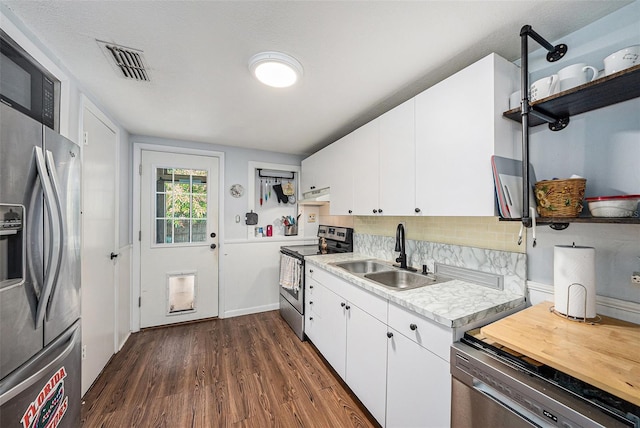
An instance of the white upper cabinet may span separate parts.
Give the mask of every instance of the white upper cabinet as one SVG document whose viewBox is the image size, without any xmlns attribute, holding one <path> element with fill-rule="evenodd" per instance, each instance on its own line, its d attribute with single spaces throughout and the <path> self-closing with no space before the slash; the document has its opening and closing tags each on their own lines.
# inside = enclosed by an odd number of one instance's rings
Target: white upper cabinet
<svg viewBox="0 0 640 428">
<path fill-rule="evenodd" d="M 330 211 L 332 215 L 369 215 L 496 216 L 491 156 L 496 155 L 520 159 L 518 146 L 519 130 L 518 124 L 502 116 L 502 112 L 508 109 L 508 100 L 511 93 L 518 89 L 518 67 L 495 54 L 491 54 L 361 127 L 302 162 L 301 188 L 303 193 L 310 190 L 331 187 L 331 200 Z"/>
<path fill-rule="evenodd" d="M 415 214 L 416 205 L 415 200 L 416 179 L 415 172 L 416 167 L 415 160 L 415 99 L 411 99 L 380 116 L 379 133 L 379 209 L 385 215 L 405 216 Z"/>
<path fill-rule="evenodd" d="M 509 94 L 516 90 L 518 82 L 518 70 L 516 66 L 495 54 L 491 54 L 423 92 L 415 98 L 416 166 L 416 203 L 424 215 L 439 216 L 495 216 L 494 186 L 490 159 L 493 154 L 514 158 L 517 124 L 503 117 L 502 112 L 508 109 Z"/>
<path fill-rule="evenodd" d="M 332 156 L 330 169 L 331 173 L 330 182 L 331 191 L 330 200 L 330 215 L 349 215 L 353 214 L 353 201 L 354 177 L 353 173 L 354 155 L 354 147 L 349 143 L 353 140 L 352 133 L 340 139 L 325 149 L 331 148 L 334 152 L 334 156 Z"/>
<path fill-rule="evenodd" d="M 325 188 L 330 186 L 330 179 L 331 171 L 330 167 L 331 157 L 331 146 L 328 147 L 317 152 L 303 160 L 302 159 L 301 167 L 300 188 L 302 193 Z"/>
<path fill-rule="evenodd" d="M 354 185 L 353 190 L 353 214 L 358 215 L 373 215 L 378 213 L 380 207 L 379 200 L 379 117 L 359 128 L 350 134 L 351 138 L 348 144 L 351 145 L 352 150 L 351 163 L 353 174 Z"/>
</svg>

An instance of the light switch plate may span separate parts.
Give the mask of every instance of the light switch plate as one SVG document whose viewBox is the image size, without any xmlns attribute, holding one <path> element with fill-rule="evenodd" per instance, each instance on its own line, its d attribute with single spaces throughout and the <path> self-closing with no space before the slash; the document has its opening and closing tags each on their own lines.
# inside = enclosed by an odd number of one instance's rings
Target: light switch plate
<svg viewBox="0 0 640 428">
<path fill-rule="evenodd" d="M 309 215 L 308 213 L 307 222 L 310 223 L 315 223 L 316 221 L 316 214 L 314 213 L 310 213 Z"/>
</svg>

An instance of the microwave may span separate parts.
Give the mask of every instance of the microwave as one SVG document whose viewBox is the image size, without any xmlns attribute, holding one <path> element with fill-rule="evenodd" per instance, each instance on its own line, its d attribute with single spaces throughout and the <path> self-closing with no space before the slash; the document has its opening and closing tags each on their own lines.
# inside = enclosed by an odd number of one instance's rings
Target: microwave
<svg viewBox="0 0 640 428">
<path fill-rule="evenodd" d="M 2 31 L 0 31 L 0 101 L 5 104 L 27 115 L 48 127 L 57 131 L 59 119 L 58 113 L 59 103 L 59 92 L 60 82 L 54 78 L 49 73 Z"/>
</svg>

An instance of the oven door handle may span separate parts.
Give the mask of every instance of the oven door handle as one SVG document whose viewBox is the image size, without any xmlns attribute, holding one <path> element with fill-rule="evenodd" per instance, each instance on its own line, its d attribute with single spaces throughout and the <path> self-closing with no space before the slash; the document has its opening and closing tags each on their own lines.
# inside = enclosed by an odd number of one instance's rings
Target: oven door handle
<svg viewBox="0 0 640 428">
<path fill-rule="evenodd" d="M 548 426 L 549 422 L 544 421 L 538 416 L 509 397 L 501 393 L 496 389 L 485 383 L 473 377 L 473 389 L 474 389 L 493 401 L 497 404 L 525 420 L 538 427 L 543 427 Z"/>
</svg>

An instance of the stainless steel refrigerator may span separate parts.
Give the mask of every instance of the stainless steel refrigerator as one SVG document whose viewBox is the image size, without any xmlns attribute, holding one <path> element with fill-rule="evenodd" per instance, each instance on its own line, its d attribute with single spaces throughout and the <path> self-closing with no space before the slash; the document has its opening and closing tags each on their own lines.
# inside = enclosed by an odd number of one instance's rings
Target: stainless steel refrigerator
<svg viewBox="0 0 640 428">
<path fill-rule="evenodd" d="M 80 427 L 81 387 L 80 270 L 80 148 L 51 129 L 10 107 L 0 103 L 0 428 L 65 427 Z"/>
</svg>

